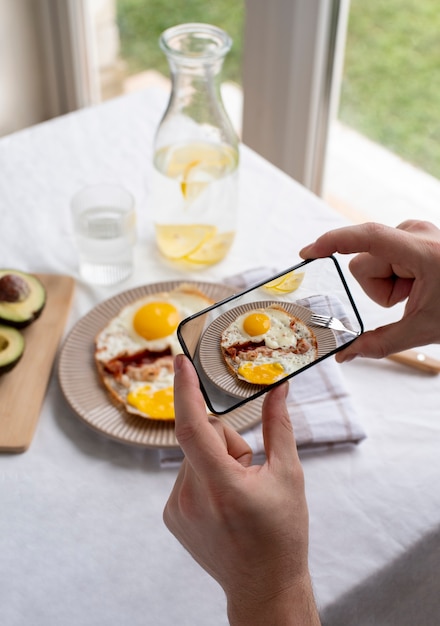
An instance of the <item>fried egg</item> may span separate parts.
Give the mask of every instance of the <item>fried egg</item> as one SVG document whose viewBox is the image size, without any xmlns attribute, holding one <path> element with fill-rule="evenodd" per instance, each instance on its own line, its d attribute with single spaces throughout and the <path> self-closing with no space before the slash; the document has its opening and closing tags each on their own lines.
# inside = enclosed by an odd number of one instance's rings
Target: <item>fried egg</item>
<svg viewBox="0 0 440 626">
<path fill-rule="evenodd" d="M 169 348 L 174 356 L 181 351 L 176 332 L 179 323 L 185 318 L 208 306 L 212 302 L 202 294 L 195 291 L 176 290 L 168 293 L 151 294 L 139 299 L 123 308 L 107 325 L 98 335 L 96 339 L 97 357 L 101 361 L 105 362 L 122 355 L 131 355 L 143 350 L 160 353 Z"/>
<path fill-rule="evenodd" d="M 300 320 L 278 305 L 274 305 L 261 309 L 254 309 L 241 314 L 223 331 L 221 339 L 221 348 L 223 356 L 230 370 L 240 379 L 253 384 L 268 385 L 278 381 L 315 360 L 317 355 L 317 342 L 314 333 Z"/>
<path fill-rule="evenodd" d="M 182 351 L 176 333 L 179 322 L 213 303 L 210 299 L 193 287 L 183 285 L 173 291 L 147 295 L 129 304 L 120 310 L 97 335 L 95 341 L 95 361 L 102 380 L 112 396 L 122 403 L 128 412 L 134 413 L 153 419 L 174 419 L 173 387 L 173 356 Z"/>
</svg>

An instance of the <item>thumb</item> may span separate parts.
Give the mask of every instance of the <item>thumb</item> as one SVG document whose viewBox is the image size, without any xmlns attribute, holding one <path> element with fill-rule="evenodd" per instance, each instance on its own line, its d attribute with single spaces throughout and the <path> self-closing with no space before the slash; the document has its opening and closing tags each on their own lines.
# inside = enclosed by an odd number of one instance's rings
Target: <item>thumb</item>
<svg viewBox="0 0 440 626">
<path fill-rule="evenodd" d="M 289 465 L 297 455 L 295 438 L 291 421 L 286 404 L 286 398 L 289 387 L 287 382 L 282 385 L 276 387 L 267 393 L 263 404 L 262 413 L 263 436 L 266 456 L 269 463 L 277 461 L 284 465 Z"/>
<path fill-rule="evenodd" d="M 399 321 L 383 326 L 371 331 L 365 332 L 346 348 L 336 354 L 336 361 L 340 363 L 349 361 L 357 357 L 364 357 L 380 359 L 401 351 L 415 347 L 415 345 L 424 345 L 419 342 L 416 344 L 414 340 L 414 322 L 408 318 L 404 318 Z"/>
</svg>

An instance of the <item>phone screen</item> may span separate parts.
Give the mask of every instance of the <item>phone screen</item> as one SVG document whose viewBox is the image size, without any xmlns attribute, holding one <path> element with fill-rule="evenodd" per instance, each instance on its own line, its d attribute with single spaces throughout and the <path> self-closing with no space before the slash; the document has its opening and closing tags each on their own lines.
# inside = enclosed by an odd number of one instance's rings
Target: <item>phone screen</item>
<svg viewBox="0 0 440 626">
<path fill-rule="evenodd" d="M 345 347 L 363 332 L 363 324 L 337 260 L 332 256 L 302 262 L 262 281 L 183 320 L 177 330 L 178 338 L 184 352 L 191 360 L 197 372 L 204 397 L 210 411 L 219 415 L 227 413 L 260 396 L 276 385 L 297 375 Z M 322 325 L 329 317 L 341 321 L 346 330 L 336 330 Z M 313 314 L 321 316 L 320 324 L 313 322 Z"/>
</svg>

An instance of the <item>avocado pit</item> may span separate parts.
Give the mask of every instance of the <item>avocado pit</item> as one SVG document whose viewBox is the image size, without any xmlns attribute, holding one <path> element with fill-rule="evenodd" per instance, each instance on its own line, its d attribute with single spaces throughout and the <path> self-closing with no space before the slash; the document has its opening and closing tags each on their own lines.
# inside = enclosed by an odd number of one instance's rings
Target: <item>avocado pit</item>
<svg viewBox="0 0 440 626">
<path fill-rule="evenodd" d="M 29 296 L 30 292 L 30 288 L 27 282 L 20 276 L 16 274 L 5 274 L 0 279 L 0 302 L 21 302 Z"/>
<path fill-rule="evenodd" d="M 39 317 L 46 303 L 46 292 L 44 287 L 40 280 L 35 276 L 31 274 L 17 270 L 7 269 L 0 269 L 0 323 L 6 324 L 18 328 L 24 328 L 30 324 Z"/>
</svg>

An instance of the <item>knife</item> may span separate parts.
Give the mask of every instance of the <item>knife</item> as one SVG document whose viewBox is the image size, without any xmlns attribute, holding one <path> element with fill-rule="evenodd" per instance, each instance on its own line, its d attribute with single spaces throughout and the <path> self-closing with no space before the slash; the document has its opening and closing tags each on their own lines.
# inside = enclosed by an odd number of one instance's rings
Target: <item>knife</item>
<svg viewBox="0 0 440 626">
<path fill-rule="evenodd" d="M 387 356 L 387 358 L 404 365 L 412 367 L 431 374 L 440 374 L 440 360 L 431 357 L 417 350 L 407 350 Z"/>
</svg>

